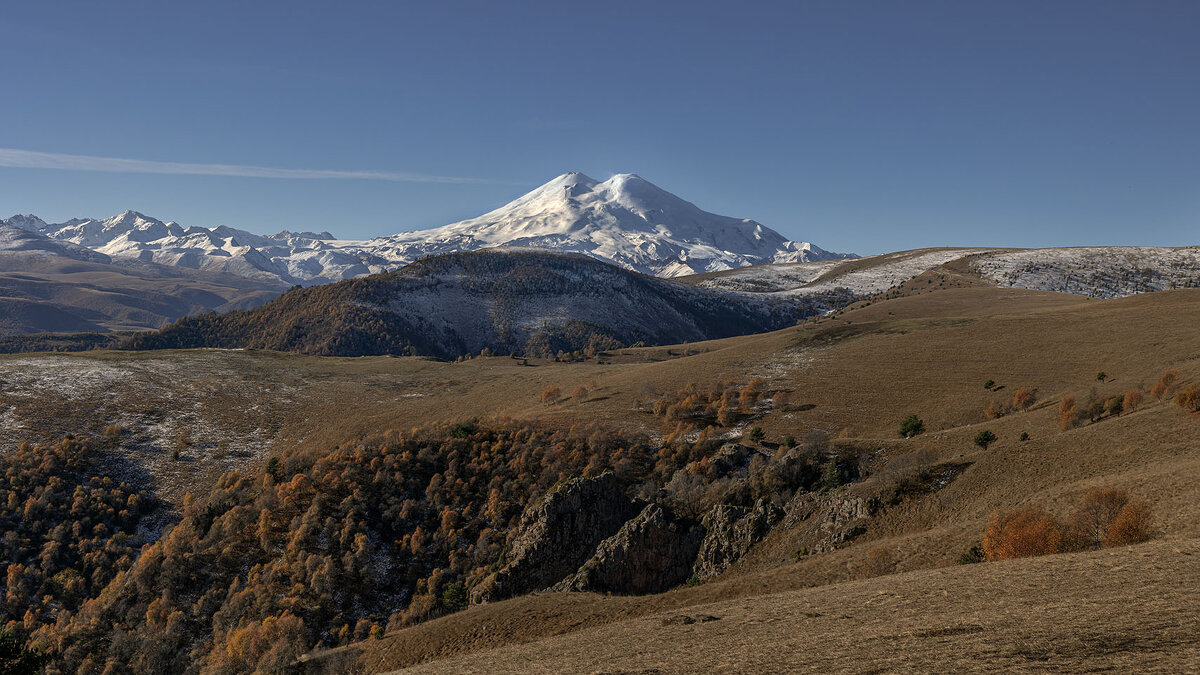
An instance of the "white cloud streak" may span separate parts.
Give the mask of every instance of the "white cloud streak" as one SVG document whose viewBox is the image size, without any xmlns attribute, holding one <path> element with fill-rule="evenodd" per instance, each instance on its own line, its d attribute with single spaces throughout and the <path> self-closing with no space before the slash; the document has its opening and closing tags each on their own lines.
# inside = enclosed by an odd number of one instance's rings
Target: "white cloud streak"
<svg viewBox="0 0 1200 675">
<path fill-rule="evenodd" d="M 41 152 L 0 147 L 0 167 L 44 169 L 120 173 L 135 173 L 169 175 L 197 175 L 281 179 L 299 179 L 374 180 L 396 182 L 460 184 L 507 184 L 507 181 L 398 172 L 298 169 L 237 165 L 170 162 Z"/>
</svg>

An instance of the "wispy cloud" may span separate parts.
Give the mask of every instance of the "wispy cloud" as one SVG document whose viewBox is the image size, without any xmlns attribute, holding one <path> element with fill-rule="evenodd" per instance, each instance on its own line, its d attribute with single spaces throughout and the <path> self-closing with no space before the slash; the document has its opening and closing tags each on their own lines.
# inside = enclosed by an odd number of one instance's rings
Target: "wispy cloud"
<svg viewBox="0 0 1200 675">
<path fill-rule="evenodd" d="M 192 175 L 287 179 L 309 179 L 374 180 L 398 182 L 476 184 L 509 184 L 509 181 L 400 172 L 296 169 L 239 165 L 172 162 L 41 152 L 0 147 L 0 167 L 50 169 L 99 172 Z"/>
</svg>

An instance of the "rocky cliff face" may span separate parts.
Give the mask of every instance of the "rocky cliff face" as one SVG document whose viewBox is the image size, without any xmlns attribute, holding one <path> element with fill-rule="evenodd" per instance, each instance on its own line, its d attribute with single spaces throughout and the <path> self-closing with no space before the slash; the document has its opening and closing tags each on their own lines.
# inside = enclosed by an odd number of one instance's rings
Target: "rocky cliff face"
<svg viewBox="0 0 1200 675">
<path fill-rule="evenodd" d="M 592 557 L 558 587 L 563 590 L 639 594 L 663 592 L 685 581 L 691 572 L 704 532 L 698 525 L 678 519 L 669 508 L 656 504 L 648 504 L 636 518 L 624 524 L 618 532 L 601 543 Z"/>
<path fill-rule="evenodd" d="M 637 513 L 637 505 L 626 497 L 614 474 L 607 473 L 594 478 L 577 478 L 563 483 L 525 511 L 511 540 L 506 565 L 476 588 L 471 597 L 473 604 L 494 601 L 553 586 L 574 572 L 591 557 L 600 543 L 614 534 Z"/>
<path fill-rule="evenodd" d="M 802 528 L 802 539 L 810 542 L 806 547 L 811 554 L 834 550 L 864 532 L 867 520 L 879 510 L 880 502 L 877 497 L 855 495 L 847 490 L 825 494 L 809 493 L 798 493 L 786 507 L 787 514 L 782 526 L 789 528 Z"/>
<path fill-rule="evenodd" d="M 784 515 L 783 510 L 760 498 L 752 508 L 723 505 L 714 506 L 702 521 L 705 534 L 695 561 L 694 572 L 702 581 L 717 576 L 748 552 L 752 546 L 762 539 Z"/>
<path fill-rule="evenodd" d="M 661 593 L 682 583 L 693 574 L 702 581 L 716 577 L 745 556 L 777 526 L 787 528 L 808 554 L 835 550 L 865 531 L 866 522 L 881 508 L 878 498 L 844 489 L 825 493 L 799 492 L 783 509 L 763 498 L 750 507 L 717 504 L 698 522 L 679 516 L 666 501 L 666 491 L 651 503 L 631 501 L 613 473 L 594 477 L 568 480 L 527 508 L 510 540 L 505 565 L 472 590 L 471 603 L 479 604 L 540 590 L 634 594 Z M 736 471 L 753 449 L 731 444 L 719 456 Z"/>
</svg>

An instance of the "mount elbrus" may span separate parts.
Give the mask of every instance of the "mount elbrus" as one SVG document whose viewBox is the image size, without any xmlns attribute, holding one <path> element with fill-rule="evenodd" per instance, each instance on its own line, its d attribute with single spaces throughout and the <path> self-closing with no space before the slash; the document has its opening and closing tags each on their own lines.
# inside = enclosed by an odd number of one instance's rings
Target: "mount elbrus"
<svg viewBox="0 0 1200 675">
<path fill-rule="evenodd" d="M 809 243 L 791 241 L 758 222 L 711 214 L 633 174 L 618 174 L 602 183 L 579 173 L 567 173 L 483 216 L 439 227 L 365 240 L 341 240 L 326 232 L 282 232 L 264 236 L 224 226 L 209 228 L 164 222 L 130 210 L 108 219 L 75 219 L 51 225 L 32 215 L 17 215 L 0 223 L 118 258 L 134 258 L 166 265 L 227 272 L 290 284 L 310 285 L 387 271 L 425 256 L 499 246 L 526 246 L 581 253 L 647 274 L 670 277 L 775 262 L 795 262 L 851 257 L 829 252 Z"/>
</svg>

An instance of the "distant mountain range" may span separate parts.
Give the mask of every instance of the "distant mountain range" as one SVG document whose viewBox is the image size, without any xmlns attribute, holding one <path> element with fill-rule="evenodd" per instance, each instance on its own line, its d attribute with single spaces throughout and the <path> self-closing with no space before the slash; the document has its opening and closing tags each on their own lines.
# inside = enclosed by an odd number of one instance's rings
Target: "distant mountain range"
<svg viewBox="0 0 1200 675">
<path fill-rule="evenodd" d="M 601 182 L 570 172 L 483 216 L 438 228 L 361 241 L 337 240 L 328 232 L 287 232 L 259 235 L 227 227 L 186 227 L 129 211 L 105 220 L 76 219 L 54 225 L 28 214 L 0 220 L 0 337 L 52 332 L 93 333 L 158 329 L 185 316 L 208 312 L 249 311 L 187 319 L 154 336 L 140 338 L 145 346 L 249 346 L 327 354 L 410 353 L 451 357 L 487 348 L 520 354 L 572 351 L 590 345 L 691 341 L 771 329 L 853 300 L 890 292 L 928 271 L 951 275 L 963 283 L 1006 286 L 1110 298 L 1150 291 L 1200 287 L 1200 248 L 1092 247 L 1057 249 L 934 248 L 858 258 L 791 241 L 759 223 L 710 214 L 630 173 Z M 353 280 L 300 294 L 293 292 L 255 311 L 291 285 L 318 286 Z M 21 339 L 14 348 L 56 348 L 59 343 Z M 116 335 L 79 344 L 115 343 Z"/>
<path fill-rule="evenodd" d="M 220 311 L 257 306 L 277 296 L 287 285 L 274 278 L 248 278 L 240 275 L 167 266 L 135 259 L 115 258 L 68 241 L 60 241 L 9 223 L 0 224 L 0 337 L 43 332 L 98 332 L 155 329 L 181 316 L 197 312 Z"/>
<path fill-rule="evenodd" d="M 828 252 L 810 243 L 790 241 L 761 223 L 711 214 L 633 174 L 619 174 L 602 183 L 579 173 L 566 173 L 498 209 L 476 218 L 437 228 L 397 234 L 364 241 L 335 239 L 329 232 L 281 232 L 269 236 L 223 226 L 209 228 L 164 222 L 131 210 L 107 219 L 78 219 L 52 224 L 32 215 L 17 215 L 0 223 L 114 258 L 130 258 L 174 267 L 224 272 L 267 281 L 312 285 L 391 270 L 425 256 L 503 246 L 533 247 L 580 253 L 642 273 L 670 277 L 770 263 L 828 260 L 855 256 Z"/>
</svg>

